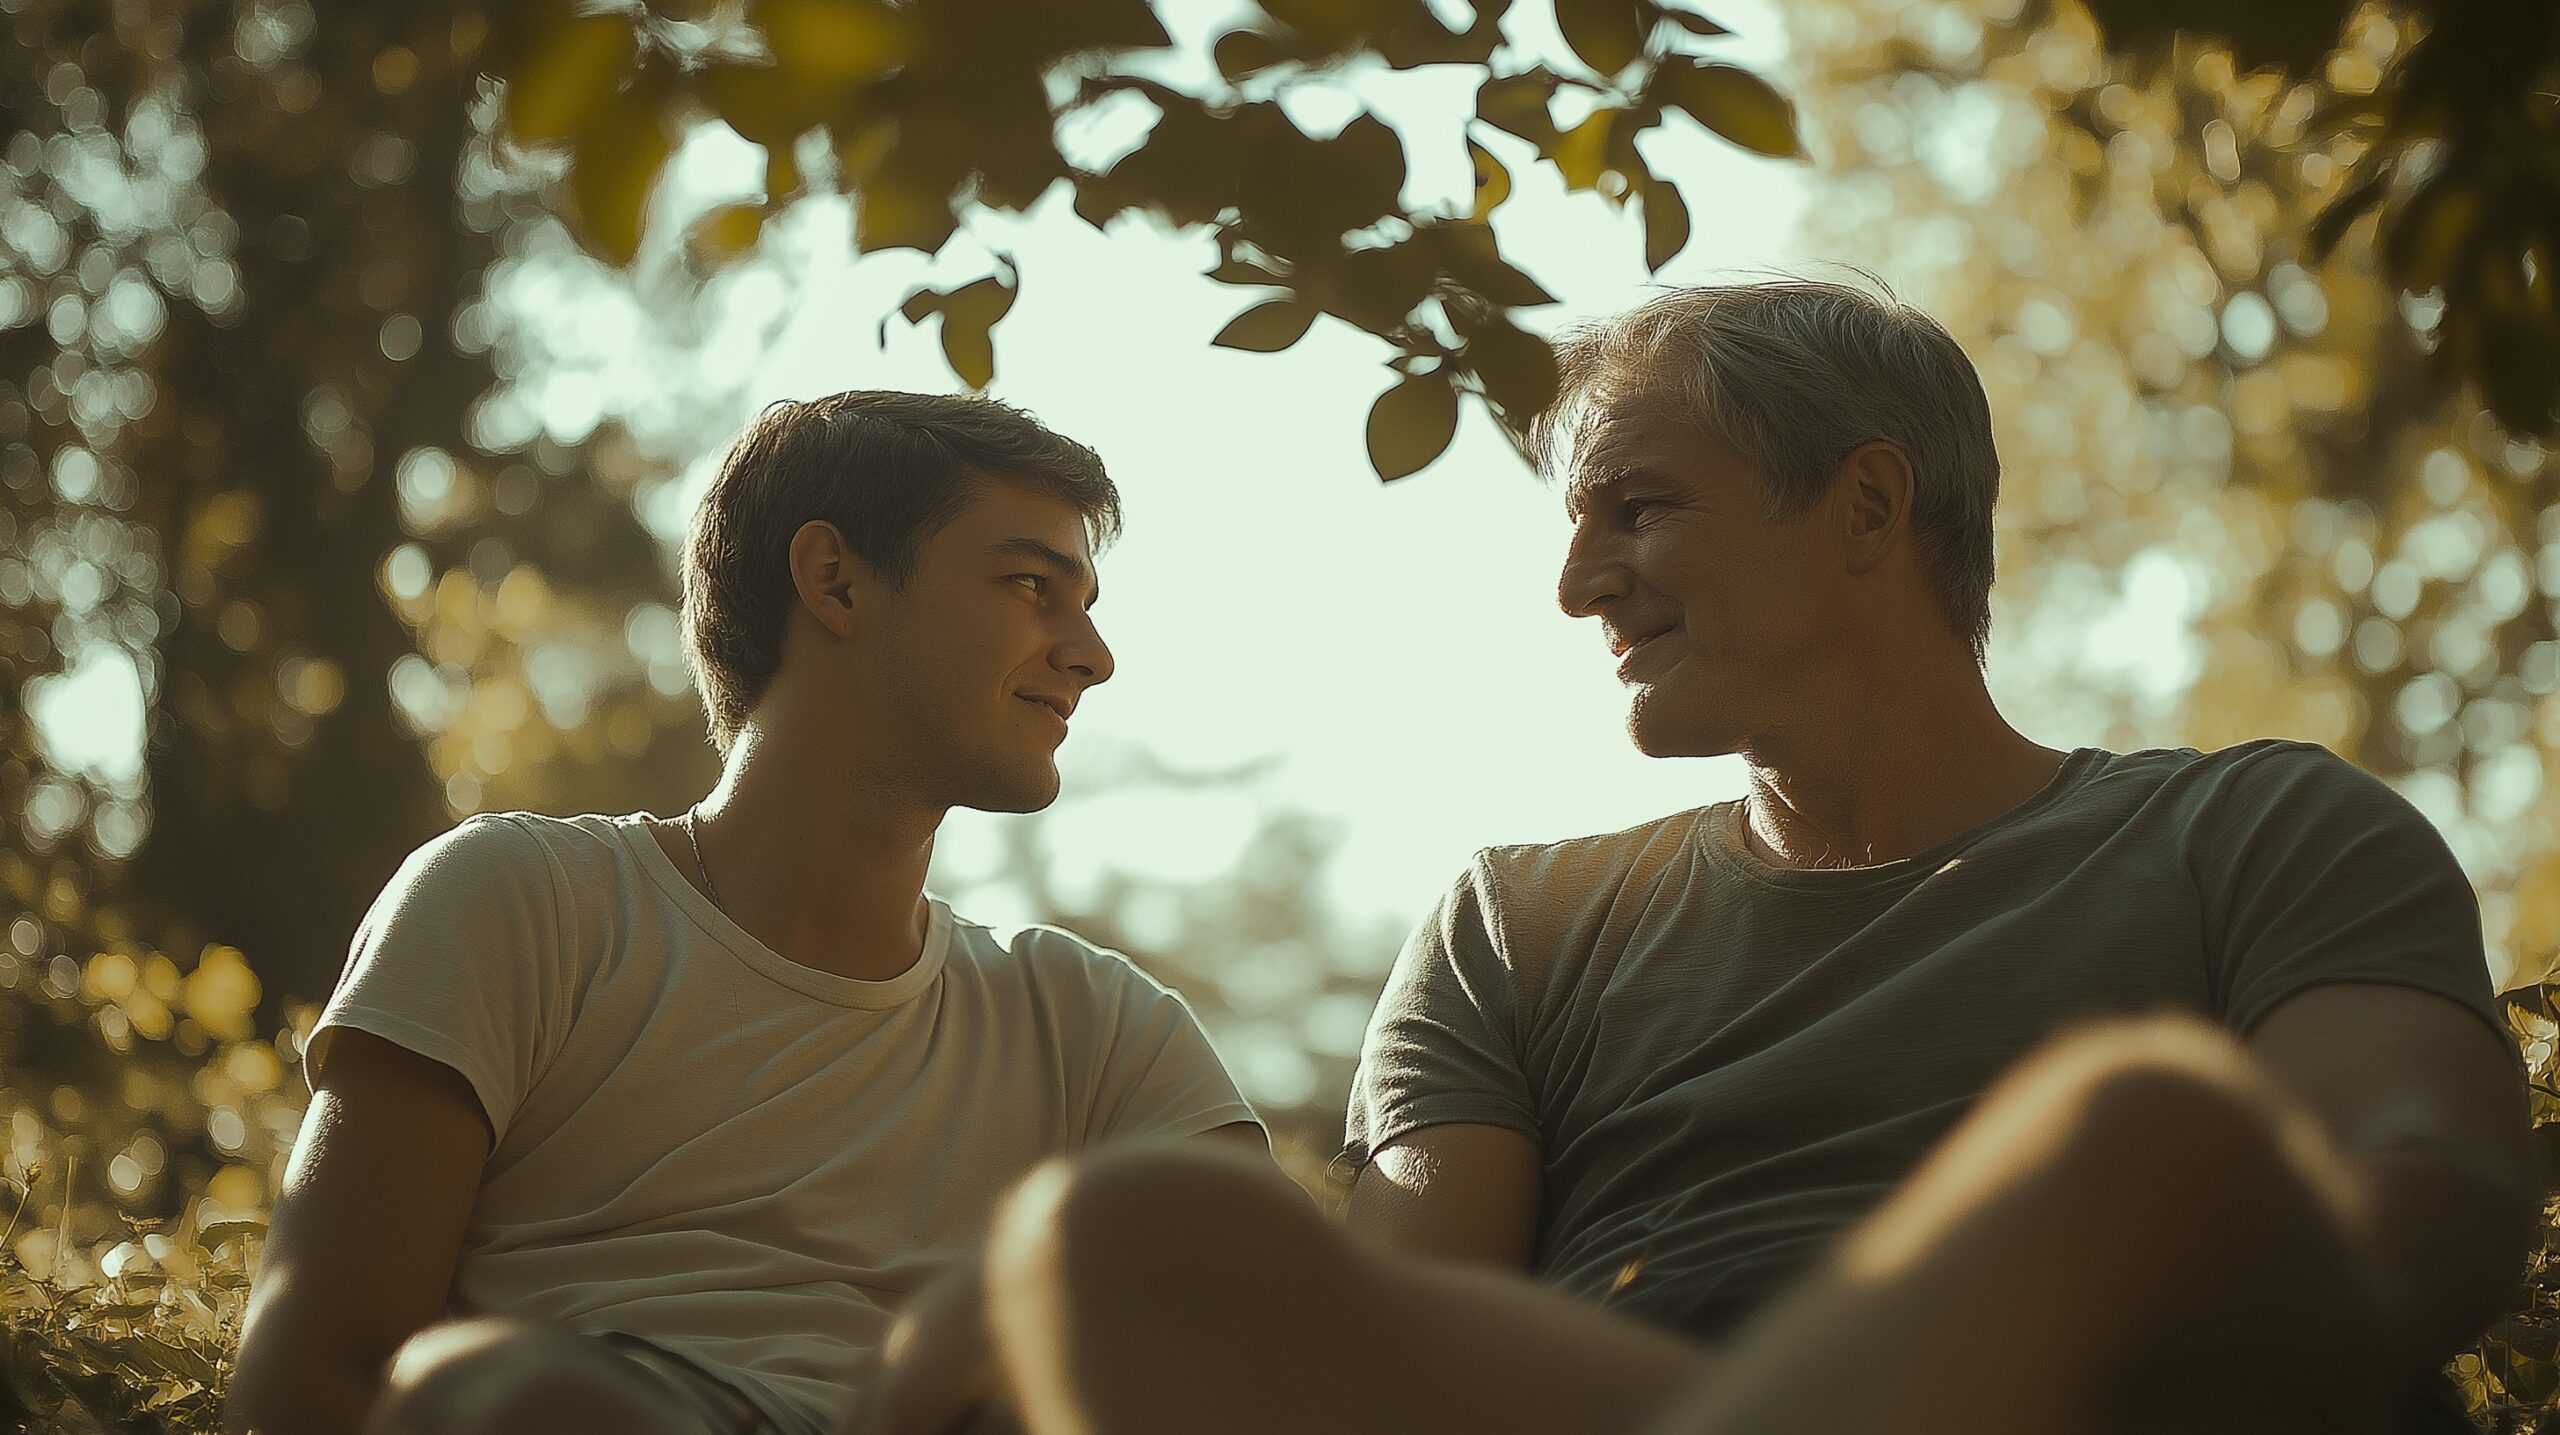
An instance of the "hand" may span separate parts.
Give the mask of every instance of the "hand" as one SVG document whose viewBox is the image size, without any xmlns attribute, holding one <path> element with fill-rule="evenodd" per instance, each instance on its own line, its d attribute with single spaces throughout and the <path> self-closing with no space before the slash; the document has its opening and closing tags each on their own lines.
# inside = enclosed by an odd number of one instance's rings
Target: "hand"
<svg viewBox="0 0 2560 1435">
<path fill-rule="evenodd" d="M 868 1381 L 837 1435 L 1003 1435 L 1018 1428 L 1009 1416 L 990 1405 L 997 1391 L 995 1361 L 987 1327 L 981 1269 L 974 1260 L 933 1280 L 917 1292 L 892 1328 Z"/>
</svg>

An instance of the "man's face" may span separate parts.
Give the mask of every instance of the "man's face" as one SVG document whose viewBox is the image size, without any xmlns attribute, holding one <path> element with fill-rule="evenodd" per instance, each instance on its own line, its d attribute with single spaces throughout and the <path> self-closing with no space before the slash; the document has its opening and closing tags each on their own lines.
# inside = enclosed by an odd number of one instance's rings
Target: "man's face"
<svg viewBox="0 0 2560 1435">
<path fill-rule="evenodd" d="M 1632 698 L 1627 728 L 1638 749 L 1652 756 L 1712 756 L 1743 750 L 1790 724 L 1807 700 L 1809 676 L 1842 633 L 1840 564 L 1824 560 L 1827 504 L 1817 504 L 1799 519 L 1766 521 L 1760 468 L 1682 415 L 1677 400 L 1640 391 L 1599 401 L 1574 445 L 1565 498 L 1573 533 L 1559 585 L 1559 603 L 1570 616 L 1597 618 Z"/>
<path fill-rule="evenodd" d="M 936 804 L 994 811 L 1034 811 L 1054 801 L 1060 785 L 1054 755 L 1083 692 L 1111 677 L 1114 663 L 1089 614 L 1098 591 L 1086 518 L 1071 503 L 1009 482 L 991 480 L 961 514 L 923 541 L 905 587 L 875 586 L 876 605 L 863 627 L 859 657 L 866 667 L 867 721 L 890 739 L 896 759 Z"/>
</svg>

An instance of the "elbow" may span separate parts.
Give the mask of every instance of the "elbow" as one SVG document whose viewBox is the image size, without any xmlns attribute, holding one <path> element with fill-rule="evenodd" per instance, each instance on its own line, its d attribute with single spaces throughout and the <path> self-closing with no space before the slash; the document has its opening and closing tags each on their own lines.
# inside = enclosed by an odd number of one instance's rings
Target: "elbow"
<svg viewBox="0 0 2560 1435">
<path fill-rule="evenodd" d="M 244 1339 L 224 1394 L 221 1429 L 225 1435 L 302 1435 L 311 1429 L 312 1403 L 294 1399 L 296 1387 L 313 1383 L 301 1380 L 279 1360 L 272 1343 Z"/>
<path fill-rule="evenodd" d="M 2507 1170 L 2488 1182 L 2483 1200 L 2493 1228 L 2501 1233 L 2492 1267 L 2494 1279 L 2484 1293 L 2483 1326 L 2512 1310 L 2523 1287 L 2529 1255 L 2540 1243 L 2541 1231 L 2550 1217 L 2546 1193 L 2534 1169 L 2531 1142 L 2527 1142 Z"/>
<path fill-rule="evenodd" d="M 2431 1368 L 2452 1357 L 2517 1306 L 2529 1255 L 2546 1214 L 2539 1185 L 2519 1162 L 2487 1164 L 2411 1163 L 2383 1176 L 2385 1189 L 2396 1187 L 2405 1197 L 2382 1202 L 2381 1225 L 2371 1240 L 2385 1325 L 2397 1328 L 2390 1343 L 2410 1356 L 2413 1365 Z"/>
<path fill-rule="evenodd" d="M 223 1395 L 222 1435 L 354 1435 L 362 1428 L 378 1393 L 385 1361 L 369 1359 L 337 1344 L 285 1329 L 272 1316 L 262 1323 L 254 1306 Z"/>
</svg>

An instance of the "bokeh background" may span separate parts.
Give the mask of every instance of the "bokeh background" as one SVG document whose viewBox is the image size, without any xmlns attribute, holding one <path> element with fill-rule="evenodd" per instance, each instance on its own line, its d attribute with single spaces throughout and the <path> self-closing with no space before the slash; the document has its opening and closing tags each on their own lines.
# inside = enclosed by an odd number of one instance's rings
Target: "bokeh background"
<svg viewBox="0 0 2560 1435">
<path fill-rule="evenodd" d="M 363 909 L 406 851 L 475 810 L 679 811 L 714 778 L 674 618 L 674 546 L 726 440 L 766 402 L 851 388 L 988 389 L 1101 450 L 1130 510 L 1099 614 L 1120 674 L 1080 710 L 1059 804 L 1033 817 L 953 816 L 934 885 L 982 920 L 1058 922 L 1127 952 L 1187 995 L 1302 1174 L 1328 1155 L 1367 1010 L 1398 944 L 1475 847 L 1603 831 L 1740 791 L 1736 764 L 1639 759 L 1599 636 L 1553 605 L 1565 524 L 1510 438 L 1541 396 L 1515 345 L 1680 283 L 1857 266 L 1942 319 L 1981 366 L 2006 462 L 1990 682 L 2011 719 L 2046 744 L 2211 747 L 2269 734 L 2319 741 L 2389 780 L 2441 828 L 2473 878 L 2520 1045 L 2547 1087 L 2560 916 L 2559 641 L 2560 89 L 2547 4 L 2144 4 L 2033 0 L 1263 0 L 770 0 L 607 9 L 291 0 L 0 0 L 0 1153 L 0 1415 L 54 1428 L 206 1429 L 263 1214 L 300 1115 L 299 1040 Z M 2480 1418 L 2551 1429 L 2555 1307 L 2542 1254 L 2524 1306 L 2458 1371 Z"/>
</svg>

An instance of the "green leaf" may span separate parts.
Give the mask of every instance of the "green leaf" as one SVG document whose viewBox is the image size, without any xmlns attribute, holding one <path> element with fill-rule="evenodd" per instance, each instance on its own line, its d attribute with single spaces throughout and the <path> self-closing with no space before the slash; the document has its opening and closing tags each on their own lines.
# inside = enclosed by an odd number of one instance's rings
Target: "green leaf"
<svg viewBox="0 0 2560 1435">
<path fill-rule="evenodd" d="M 582 234 L 590 248 L 614 265 L 627 265 L 636 257 L 654 184 L 673 148 L 664 121 L 668 87 L 661 72 L 649 71 L 638 83 L 594 112 L 576 142 L 567 179 Z"/>
<path fill-rule="evenodd" d="M 935 189 L 922 176 L 885 166 L 856 191 L 856 245 L 862 253 L 905 246 L 929 254 L 938 252 L 958 226 L 949 188 Z"/>
<path fill-rule="evenodd" d="M 1002 279 L 990 275 L 950 292 L 943 301 L 941 338 L 946 358 L 955 374 L 974 389 L 985 389 L 992 381 L 995 369 L 991 330 L 1013 306 L 1016 289 Z"/>
<path fill-rule="evenodd" d="M 1530 422 L 1554 401 L 1560 380 L 1555 351 L 1547 341 L 1497 317 L 1471 330 L 1462 358 L 1478 380 L 1488 404 L 1515 439 L 1524 436 Z"/>
<path fill-rule="evenodd" d="M 1690 212 L 1680 192 L 1671 181 L 1650 177 L 1641 188 L 1642 215 L 1645 233 L 1645 255 L 1649 271 L 1657 272 L 1686 246 L 1691 232 Z"/>
<path fill-rule="evenodd" d="M 1458 410 L 1457 396 L 1446 371 L 1406 377 L 1385 391 L 1374 404 L 1367 423 L 1367 445 L 1373 466 L 1382 481 L 1393 481 L 1420 471 L 1443 454 L 1454 436 Z"/>
<path fill-rule="evenodd" d="M 1686 111 L 1702 125 L 1742 148 L 1770 157 L 1802 158 L 1791 102 L 1758 76 L 1729 64 L 1696 62 L 1683 59 L 1665 61 L 1652 82 L 1651 95 L 1657 102 Z"/>
<path fill-rule="evenodd" d="M 1509 198 L 1512 191 L 1512 182 L 1508 171 L 1498 158 L 1482 145 L 1470 140 L 1469 149 L 1474 171 L 1474 196 L 1470 219 L 1478 223 L 1484 222 Z"/>
<path fill-rule="evenodd" d="M 1544 154 L 1556 144 L 1559 132 L 1551 114 L 1551 100 L 1559 82 L 1557 76 L 1541 67 L 1519 74 L 1489 79 L 1477 90 L 1476 116 L 1486 123 L 1531 143 Z"/>
<path fill-rule="evenodd" d="M 1240 29 L 1222 35 L 1213 47 L 1213 57 L 1220 74 L 1232 85 L 1270 68 L 1288 62 L 1292 57 L 1274 38 L 1260 31 Z"/>
<path fill-rule="evenodd" d="M 1300 340 L 1308 331 L 1318 312 L 1315 307 L 1297 297 L 1269 301 L 1241 313 L 1228 323 L 1212 341 L 1214 346 L 1263 353 L 1284 351 Z"/>
<path fill-rule="evenodd" d="M 914 45 L 910 21 L 905 15 L 878 0 L 754 0 L 746 17 L 764 36 L 777 61 L 778 79 L 791 91 L 813 96 L 882 78 L 906 61 Z"/>
<path fill-rule="evenodd" d="M 1660 9 L 1646 0 L 1554 0 L 1558 26 L 1573 51 L 1602 77 L 1614 77 L 1640 56 Z"/>
<path fill-rule="evenodd" d="M 1555 302 L 1552 294 L 1502 256 L 1491 227 L 1467 224 L 1442 225 L 1429 232 L 1436 240 L 1442 265 L 1448 276 L 1477 296 L 1503 307 L 1531 307 Z"/>
<path fill-rule="evenodd" d="M 1373 113 L 1363 111 L 1330 140 L 1321 142 L 1326 188 L 1344 204 L 1342 231 L 1365 226 L 1381 218 L 1402 212 L 1402 191 L 1408 174 L 1404 145 L 1395 130 Z"/>
<path fill-rule="evenodd" d="M 529 25 L 513 63 L 505 72 L 505 129 L 514 142 L 531 147 L 555 144 L 579 132 L 598 108 L 606 103 L 628 76 L 638 52 L 639 37 L 629 19 L 621 15 L 572 16 L 564 6 L 554 6 Z"/>
<path fill-rule="evenodd" d="M 1556 142 L 1550 156 L 1570 192 L 1595 190 L 1602 176 L 1609 171 L 1613 152 L 1618 148 L 1613 132 L 1631 116 L 1623 109 L 1604 108 L 1595 110 Z"/>
<path fill-rule="evenodd" d="M 1669 19 L 1691 34 L 1704 38 L 1719 38 L 1731 34 L 1728 29 L 1708 17 L 1665 5 L 1664 13 Z"/>
<path fill-rule="evenodd" d="M 764 194 L 769 203 L 779 204 L 798 195 L 805 185 L 805 180 L 791 143 L 765 145 L 766 167 Z"/>
<path fill-rule="evenodd" d="M 1148 0 L 1087 0 L 1075 8 L 1077 49 L 1085 50 L 1099 49 L 1125 51 L 1169 48 L 1172 39 Z"/>
<path fill-rule="evenodd" d="M 1283 285 L 1288 282 L 1284 275 L 1252 259 L 1244 257 L 1230 248 L 1216 265 L 1205 272 L 1205 276 L 1217 282 L 1233 285 Z"/>
<path fill-rule="evenodd" d="M 759 239 L 766 216 L 763 206 L 751 201 L 717 207 L 705 214 L 690 227 L 687 234 L 687 249 L 697 268 L 710 271 L 731 263 L 753 250 Z"/>
<path fill-rule="evenodd" d="M 222 1377 L 209 1360 L 195 1351 L 138 1332 L 131 1339 L 134 1353 L 165 1372 L 207 1387 L 219 1385 Z"/>
<path fill-rule="evenodd" d="M 1463 31 L 1452 31 L 1437 18 L 1428 4 L 1400 2 L 1390 7 L 1381 7 L 1380 22 L 1369 32 L 1371 50 L 1394 69 L 1407 70 L 1430 65 L 1456 65 L 1483 66 L 1503 42 L 1498 17 L 1488 21 L 1484 5 L 1473 6 L 1472 23 Z"/>
<path fill-rule="evenodd" d="M 1410 320 L 1413 310 L 1431 295 L 1443 269 L 1436 241 L 1425 236 L 1438 235 L 1438 226 L 1400 244 L 1346 251 L 1333 271 L 1331 286 L 1317 286 L 1325 310 L 1383 338 Z M 1476 229 L 1490 240 L 1490 231 L 1477 226 L 1463 226 Z"/>
<path fill-rule="evenodd" d="M 230 1241 L 265 1236 L 267 1227 L 265 1222 L 253 1220 L 236 1220 L 210 1223 L 198 1229 L 197 1240 L 205 1250 L 215 1250 Z"/>
<path fill-rule="evenodd" d="M 2487 211 L 2479 192 L 2460 183 L 2450 170 L 2430 178 L 2410 194 L 2395 213 L 2386 213 L 2380 236 L 2386 269 L 2404 290 L 2422 291 L 2443 286 L 2455 271 L 2457 256 L 2471 243 L 2476 228 Z"/>
<path fill-rule="evenodd" d="M 2306 232 L 2306 248 L 2315 260 L 2326 259 L 2354 223 L 2380 201 L 2397 172 L 2397 156 L 2378 159 L 2370 155 L 2358 164 L 2358 169 L 2368 171 L 2357 177 L 2351 172 L 2351 182 L 2317 214 Z"/>
</svg>

